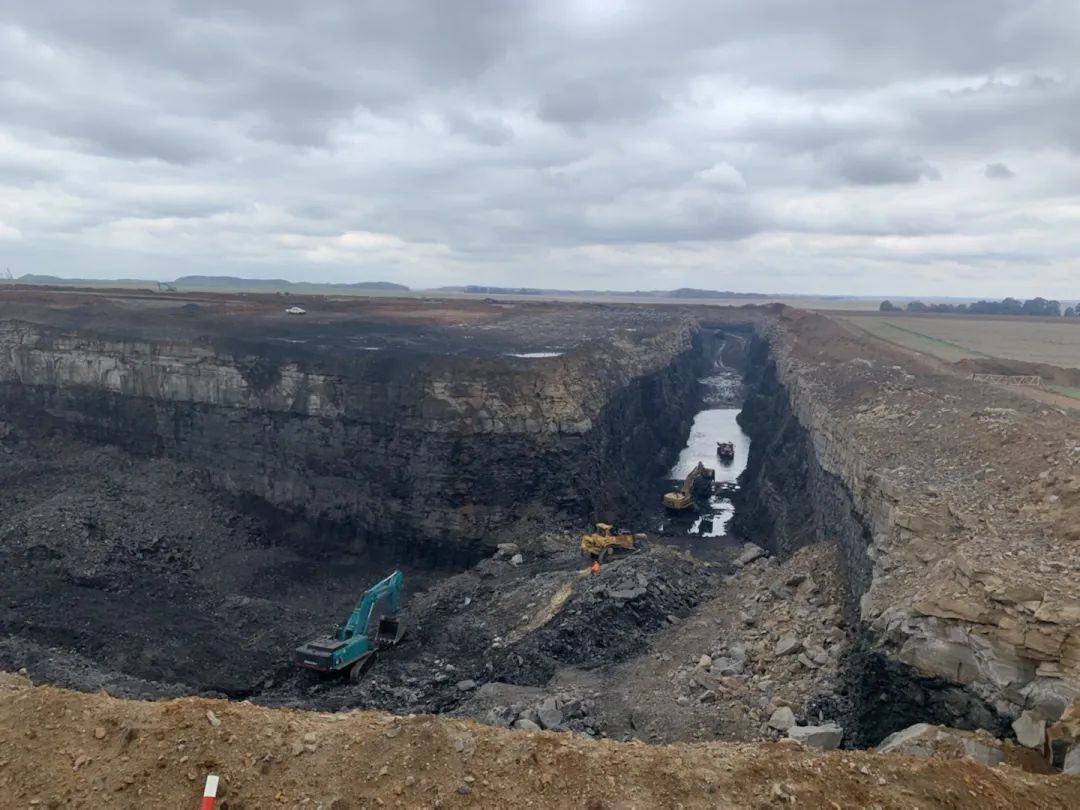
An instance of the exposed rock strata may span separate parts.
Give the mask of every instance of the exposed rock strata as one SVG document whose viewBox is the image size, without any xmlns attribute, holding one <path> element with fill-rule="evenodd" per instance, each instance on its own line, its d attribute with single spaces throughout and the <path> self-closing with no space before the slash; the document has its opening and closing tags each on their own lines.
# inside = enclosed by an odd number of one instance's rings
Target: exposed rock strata
<svg viewBox="0 0 1080 810">
<path fill-rule="evenodd" d="M 772 538 L 775 551 L 786 552 L 808 542 L 837 535 L 845 554 L 853 610 L 859 614 L 874 649 L 886 655 L 889 667 L 905 666 L 934 686 L 954 685 L 1006 718 L 1027 710 L 1052 722 L 1080 690 L 1080 549 L 1075 528 L 1080 507 L 1080 436 L 1066 415 L 1004 391 L 980 389 L 963 380 L 921 369 L 911 357 L 851 340 L 839 326 L 819 316 L 789 313 L 761 334 L 757 352 L 757 374 L 743 423 L 755 440 L 745 482 L 752 498 L 740 516 L 741 527 Z M 965 705 L 953 689 L 940 692 L 970 724 L 982 709 L 978 703 Z"/>
<path fill-rule="evenodd" d="M 266 343 L 252 351 L 215 347 L 210 341 L 143 341 L 13 321 L 0 322 L 0 403 L 7 418 L 29 428 L 56 427 L 143 453 L 162 454 L 207 468 L 220 486 L 238 494 L 253 495 L 319 526 L 323 535 L 402 543 L 422 554 L 435 548 L 488 544 L 554 518 L 608 516 L 627 511 L 637 490 L 666 462 L 664 447 L 679 445 L 691 418 L 699 362 L 707 339 L 690 319 L 673 318 L 646 331 L 613 329 L 607 340 L 584 345 L 562 356 L 535 360 L 450 356 L 406 351 L 305 353 Z"/>
</svg>

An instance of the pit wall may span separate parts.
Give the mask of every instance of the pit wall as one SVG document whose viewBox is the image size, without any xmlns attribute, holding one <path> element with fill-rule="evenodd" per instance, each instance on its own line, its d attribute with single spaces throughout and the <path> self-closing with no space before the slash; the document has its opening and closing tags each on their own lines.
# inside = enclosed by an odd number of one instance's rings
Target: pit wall
<svg viewBox="0 0 1080 810">
<path fill-rule="evenodd" d="M 749 350 L 747 378 L 748 397 L 739 421 L 752 440 L 748 465 L 741 480 L 744 497 L 732 526 L 737 535 L 768 545 L 772 552 L 785 557 L 801 546 L 824 540 L 837 540 L 842 553 L 847 591 L 846 617 L 860 629 L 848 668 L 847 696 L 842 705 L 821 707 L 847 716 L 850 743 L 873 746 L 889 733 L 918 721 L 1006 732 L 1011 719 L 1027 708 L 1051 720 L 1057 718 L 1076 692 L 1069 679 L 1040 677 L 1036 657 L 984 634 L 995 630 L 969 622 L 925 616 L 912 604 L 897 604 L 884 611 L 871 608 L 871 594 L 881 549 L 901 545 L 916 532 L 930 538 L 935 526 L 920 524 L 904 506 L 904 497 L 888 484 L 821 395 L 812 370 L 793 357 L 791 335 L 774 325 L 760 329 Z"/>
<path fill-rule="evenodd" d="M 680 446 L 692 420 L 701 365 L 711 338 L 687 318 L 651 337 L 631 342 L 619 338 L 556 358 L 526 361 L 446 357 L 386 351 L 317 359 L 221 350 L 208 343 L 137 342 L 10 321 L 0 324 L 0 402 L 5 418 L 30 430 L 58 429 L 78 438 L 116 444 L 138 453 L 166 455 L 205 469 L 225 491 L 263 500 L 281 514 L 315 525 L 322 540 L 335 537 L 352 546 L 376 543 L 406 548 L 411 559 L 469 549 L 477 551 L 503 539 L 528 540 L 553 522 L 579 524 L 632 511 L 636 496 L 669 461 L 664 448 Z"/>
</svg>

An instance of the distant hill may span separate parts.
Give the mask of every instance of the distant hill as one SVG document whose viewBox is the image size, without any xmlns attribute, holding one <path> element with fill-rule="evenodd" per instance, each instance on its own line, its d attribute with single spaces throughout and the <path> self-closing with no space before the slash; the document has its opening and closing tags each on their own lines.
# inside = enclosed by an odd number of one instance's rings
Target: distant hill
<svg viewBox="0 0 1080 810">
<path fill-rule="evenodd" d="M 251 279 L 229 276 L 210 276 L 194 275 L 177 278 L 172 284 L 179 286 L 218 287 L 236 289 L 265 289 L 269 290 L 288 289 L 294 290 L 335 288 L 359 290 L 408 291 L 410 288 L 404 285 L 382 281 L 346 283 L 327 283 L 293 282 L 282 279 Z"/>
<path fill-rule="evenodd" d="M 722 291 L 688 288 L 678 288 L 667 293 L 668 297 L 683 299 L 709 299 L 713 298 L 726 299 L 760 299 L 772 297 L 768 295 L 759 293 L 740 293 L 729 291 Z"/>
<path fill-rule="evenodd" d="M 646 290 L 624 291 L 598 290 L 578 290 L 529 288 L 466 285 L 462 286 L 450 286 L 437 288 L 434 292 L 453 292 L 484 295 L 523 295 L 536 296 L 541 295 L 590 297 L 594 296 L 613 297 L 634 297 L 692 299 L 765 299 L 773 296 L 760 293 L 745 293 L 687 288 L 682 288 L 671 290 Z"/>
<path fill-rule="evenodd" d="M 168 283 L 182 292 L 186 288 L 262 291 L 289 291 L 299 293 L 322 294 L 338 291 L 392 291 L 405 292 L 410 290 L 404 285 L 382 281 L 342 283 L 293 282 L 283 279 L 251 279 L 229 276 L 211 276 L 193 275 L 179 278 Z M 24 284 L 35 284 L 80 287 L 103 287 L 114 286 L 156 288 L 160 285 L 155 280 L 137 279 L 112 279 L 108 280 L 64 278 L 50 275 L 25 274 L 12 281 Z"/>
</svg>

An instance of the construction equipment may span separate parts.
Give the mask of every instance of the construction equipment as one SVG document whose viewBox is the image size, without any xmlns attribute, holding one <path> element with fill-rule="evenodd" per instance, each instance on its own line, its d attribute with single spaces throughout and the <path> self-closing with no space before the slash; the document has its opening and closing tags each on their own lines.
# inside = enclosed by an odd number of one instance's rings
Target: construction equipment
<svg viewBox="0 0 1080 810">
<path fill-rule="evenodd" d="M 617 530 L 613 532 L 613 528 L 610 524 L 602 523 L 596 523 L 596 533 L 582 535 L 580 546 L 582 551 L 588 554 L 594 559 L 605 559 L 618 551 L 629 552 L 637 551 L 637 542 L 634 535 L 624 530 Z"/>
<path fill-rule="evenodd" d="M 734 444 L 731 442 L 717 442 L 717 448 L 716 453 L 719 460 L 726 463 L 730 463 L 734 461 L 735 455 Z"/>
<path fill-rule="evenodd" d="M 316 638 L 297 648 L 294 654 L 294 662 L 297 666 L 322 672 L 348 672 L 350 681 L 357 683 L 365 670 L 373 662 L 376 651 L 380 648 L 396 644 L 403 636 L 403 627 L 398 616 L 403 573 L 395 571 L 368 590 L 360 600 L 344 625 L 338 626 L 332 636 Z M 385 606 L 373 640 L 369 634 L 368 627 L 374 608 L 381 600 L 385 600 Z"/>
<path fill-rule="evenodd" d="M 664 495 L 662 500 L 665 507 L 673 512 L 683 512 L 693 506 L 693 493 L 695 485 L 699 480 L 711 482 L 715 477 L 715 470 L 705 467 L 703 463 L 699 461 L 686 477 L 680 489 Z"/>
</svg>

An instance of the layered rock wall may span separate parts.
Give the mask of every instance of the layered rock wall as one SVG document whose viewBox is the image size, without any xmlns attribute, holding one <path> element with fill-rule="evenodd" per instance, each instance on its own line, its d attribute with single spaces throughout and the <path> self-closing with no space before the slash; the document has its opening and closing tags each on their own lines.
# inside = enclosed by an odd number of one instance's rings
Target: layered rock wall
<svg viewBox="0 0 1080 810">
<path fill-rule="evenodd" d="M 989 395 L 962 380 L 925 371 L 906 357 L 850 340 L 850 334 L 819 316 L 788 316 L 760 332 L 754 352 L 753 383 L 742 422 L 754 440 L 744 486 L 749 496 L 736 524 L 745 534 L 770 538 L 775 552 L 786 553 L 804 543 L 838 539 L 846 560 L 851 614 L 859 620 L 876 661 L 867 671 L 869 680 L 901 684 L 885 714 L 906 700 L 940 723 L 993 726 L 1026 710 L 1053 721 L 1080 690 L 1080 559 L 1066 527 L 1079 490 L 1067 417 L 1002 392 Z"/>
<path fill-rule="evenodd" d="M 347 541 L 398 542 L 422 549 L 476 547 L 541 527 L 551 520 L 582 519 L 632 508 L 635 493 L 666 462 L 665 447 L 681 445 L 693 411 L 698 367 L 708 340 L 689 319 L 673 321 L 648 337 L 617 336 L 558 357 L 529 360 L 422 354 L 403 350 L 291 357 L 286 346 L 247 351 L 223 350 L 208 342 L 139 341 L 10 321 L 0 324 L 0 404 L 7 419 L 38 430 L 49 426 L 144 453 L 164 454 L 206 469 L 227 490 L 257 497 L 283 512 L 296 514 Z"/>
</svg>

